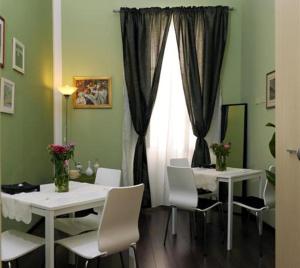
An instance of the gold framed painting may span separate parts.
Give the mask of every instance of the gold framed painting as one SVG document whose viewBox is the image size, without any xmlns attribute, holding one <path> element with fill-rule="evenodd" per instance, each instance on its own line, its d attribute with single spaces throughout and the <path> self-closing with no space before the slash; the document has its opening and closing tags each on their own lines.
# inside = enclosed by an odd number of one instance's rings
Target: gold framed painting
<svg viewBox="0 0 300 268">
<path fill-rule="evenodd" d="M 88 77 L 78 76 L 73 78 L 74 87 L 78 88 L 73 95 L 73 107 L 76 109 L 95 109 L 112 108 L 112 81 L 111 77 Z"/>
</svg>

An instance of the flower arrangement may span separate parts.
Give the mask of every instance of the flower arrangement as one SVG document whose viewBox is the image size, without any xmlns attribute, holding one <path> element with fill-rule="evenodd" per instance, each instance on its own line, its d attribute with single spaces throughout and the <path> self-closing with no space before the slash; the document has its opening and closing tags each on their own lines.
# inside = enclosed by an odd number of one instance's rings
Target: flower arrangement
<svg viewBox="0 0 300 268">
<path fill-rule="evenodd" d="M 230 154 L 231 144 L 232 143 L 223 143 L 217 144 L 219 143 L 215 143 L 210 146 L 216 156 L 216 170 L 221 171 L 225 171 L 227 167 L 226 166 L 226 157 Z"/>
<path fill-rule="evenodd" d="M 63 145 L 51 144 L 47 147 L 49 153 L 51 156 L 51 162 L 54 164 L 55 168 L 55 176 L 54 180 L 57 193 L 58 192 L 67 192 L 69 189 L 69 175 L 68 173 L 69 161 L 72 157 L 73 158 L 75 148 L 74 144 Z"/>
<path fill-rule="evenodd" d="M 52 144 L 48 145 L 48 151 L 51 156 L 51 160 L 54 164 L 55 162 L 56 161 L 66 161 L 72 158 L 74 154 L 75 146 L 74 144 L 62 145 L 61 145 Z"/>
</svg>

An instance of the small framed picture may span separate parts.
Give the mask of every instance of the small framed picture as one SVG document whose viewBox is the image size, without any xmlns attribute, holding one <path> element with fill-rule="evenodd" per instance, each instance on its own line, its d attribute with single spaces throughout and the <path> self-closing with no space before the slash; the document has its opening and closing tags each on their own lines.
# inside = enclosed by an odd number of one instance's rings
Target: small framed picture
<svg viewBox="0 0 300 268">
<path fill-rule="evenodd" d="M 4 68 L 5 46 L 5 22 L 4 17 L 3 19 L 0 15 L 0 67 L 3 68 Z"/>
<path fill-rule="evenodd" d="M 268 109 L 273 108 L 275 107 L 276 93 L 276 86 L 275 75 L 275 71 L 272 71 L 266 75 L 266 108 Z"/>
<path fill-rule="evenodd" d="M 74 85 L 77 89 L 73 95 L 73 107 L 79 109 L 95 109 L 108 108 L 112 108 L 112 84 L 111 77 L 74 77 Z"/>
<path fill-rule="evenodd" d="M 23 74 L 25 73 L 25 46 L 20 41 L 15 38 L 13 38 L 13 61 L 12 67 L 17 71 Z"/>
<path fill-rule="evenodd" d="M 14 114 L 14 107 L 15 87 L 15 83 L 7 79 L 3 78 L 1 78 L 1 82 L 0 99 L 0 111 L 4 113 Z"/>
</svg>

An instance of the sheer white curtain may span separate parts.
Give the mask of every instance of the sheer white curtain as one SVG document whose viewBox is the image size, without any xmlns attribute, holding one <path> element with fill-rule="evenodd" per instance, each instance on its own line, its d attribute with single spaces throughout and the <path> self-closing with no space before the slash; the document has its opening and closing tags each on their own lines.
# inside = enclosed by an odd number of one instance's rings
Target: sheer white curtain
<svg viewBox="0 0 300 268">
<path fill-rule="evenodd" d="M 193 134 L 186 106 L 181 76 L 178 52 L 174 27 L 172 22 L 170 29 L 165 51 L 161 74 L 160 82 L 156 100 L 151 119 L 148 135 L 148 148 L 147 152 L 150 184 L 152 203 L 153 206 L 168 204 L 167 191 L 168 191 L 166 166 L 168 165 L 171 158 L 186 157 L 191 161 L 193 155 L 196 139 Z M 220 117 L 220 104 L 217 102 L 217 107 L 211 130 L 207 138 L 208 144 L 219 140 L 219 135 L 220 131 L 218 122 Z"/>
<path fill-rule="evenodd" d="M 124 80 L 123 98 L 124 96 L 124 111 L 123 122 L 122 153 L 122 185 L 124 186 L 133 185 L 133 163 L 135 148 L 137 142 L 138 136 L 134 129 L 131 118 L 127 92 L 126 86 Z"/>
<path fill-rule="evenodd" d="M 155 103 L 147 136 L 147 151 L 149 178 L 152 202 L 152 206 L 156 206 L 168 204 L 168 190 L 166 168 L 171 158 L 186 157 L 191 161 L 193 155 L 196 139 L 192 132 L 191 126 L 186 106 L 182 83 L 176 37 L 173 23 L 172 22 L 166 46 L 157 96 Z M 128 99 L 126 90 L 124 90 L 124 110 L 123 133 L 123 158 L 122 162 L 123 180 L 123 185 L 131 185 L 133 182 L 133 158 L 137 137 L 132 124 L 129 110 Z M 221 95 L 217 99 L 214 116 L 210 130 L 206 138 L 208 144 L 219 141 L 220 137 L 221 101 Z M 215 159 L 211 153 L 212 163 Z"/>
</svg>

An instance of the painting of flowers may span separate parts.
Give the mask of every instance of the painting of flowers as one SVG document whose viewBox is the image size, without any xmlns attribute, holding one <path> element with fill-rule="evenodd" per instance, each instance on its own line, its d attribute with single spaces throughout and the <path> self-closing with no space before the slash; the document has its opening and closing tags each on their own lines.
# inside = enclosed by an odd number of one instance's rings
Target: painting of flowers
<svg viewBox="0 0 300 268">
<path fill-rule="evenodd" d="M 74 77 L 74 85 L 77 89 L 73 96 L 73 107 L 76 108 L 88 109 L 107 108 L 112 108 L 111 77 Z"/>
</svg>

